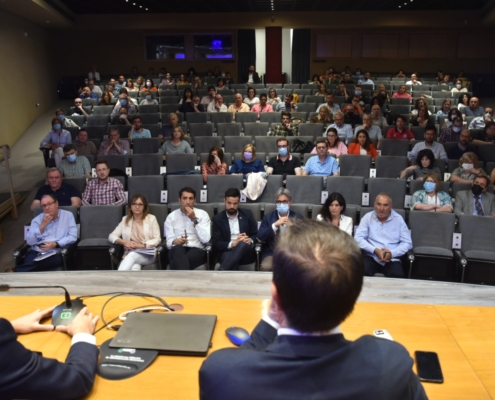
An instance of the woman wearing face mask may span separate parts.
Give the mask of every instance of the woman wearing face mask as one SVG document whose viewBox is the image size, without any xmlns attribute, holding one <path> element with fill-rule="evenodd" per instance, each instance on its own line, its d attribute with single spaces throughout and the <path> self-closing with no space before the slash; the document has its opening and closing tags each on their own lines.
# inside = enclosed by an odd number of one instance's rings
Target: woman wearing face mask
<svg viewBox="0 0 495 400">
<path fill-rule="evenodd" d="M 147 91 L 145 90 L 153 91 L 157 91 L 158 89 L 155 85 L 152 79 L 147 79 L 145 85 L 141 90 L 143 92 Z"/>
<path fill-rule="evenodd" d="M 348 154 L 363 155 L 372 155 L 372 161 L 375 161 L 375 158 L 379 155 L 366 130 L 362 129 L 358 131 L 356 137 L 357 141 L 350 144 L 348 150 Z"/>
<path fill-rule="evenodd" d="M 434 212 L 445 212 L 449 213 L 453 212 L 452 201 L 450 195 L 447 193 L 439 190 L 441 183 L 440 176 L 435 173 L 430 173 L 423 177 L 423 190 L 419 190 L 414 193 L 411 200 L 411 210 L 418 210 Z"/>
<path fill-rule="evenodd" d="M 428 124 L 429 120 L 428 111 L 424 106 L 419 108 L 418 113 L 412 120 L 412 126 L 417 126 L 425 128 Z"/>
<path fill-rule="evenodd" d="M 210 149 L 208 158 L 202 165 L 202 173 L 204 182 L 206 185 L 209 175 L 225 175 L 229 166 L 224 161 L 224 154 L 222 148 L 215 146 Z"/>
<path fill-rule="evenodd" d="M 459 161 L 459 167 L 455 169 L 452 173 L 450 178 L 450 182 L 455 182 L 472 183 L 477 176 L 482 175 L 488 177 L 488 176 L 484 170 L 479 168 L 479 163 L 478 158 L 475 153 L 471 152 L 467 152 L 462 155 Z"/>
<path fill-rule="evenodd" d="M 157 100 L 153 98 L 151 91 L 147 90 L 144 93 L 144 98 L 140 103 L 140 105 L 157 105 L 159 104 Z"/>
<path fill-rule="evenodd" d="M 411 116 L 413 116 L 417 115 L 420 107 L 426 107 L 427 111 L 428 109 L 428 104 L 426 99 L 422 97 L 418 99 L 417 99 L 413 110 L 411 112 Z M 429 116 L 431 114 L 429 110 L 428 113 Z"/>
<path fill-rule="evenodd" d="M 436 113 L 436 123 L 438 123 L 441 116 L 447 117 L 451 109 L 451 100 L 449 99 L 445 99 L 442 103 L 441 109 Z"/>
<path fill-rule="evenodd" d="M 392 98 L 406 98 L 410 100 L 410 102 L 411 104 L 413 99 L 412 97 L 408 92 L 407 94 L 407 89 L 406 85 L 400 85 L 398 90 L 397 92 L 393 94 Z"/>
<path fill-rule="evenodd" d="M 40 143 L 40 149 L 52 149 L 52 157 L 54 158 L 56 166 L 58 167 L 61 161 L 64 156 L 63 147 L 68 144 L 72 143 L 71 135 L 69 131 L 62 129 L 62 121 L 57 118 L 53 118 L 51 122 L 52 129 Z"/>
<path fill-rule="evenodd" d="M 180 104 L 182 104 L 188 102 L 192 102 L 193 93 L 191 89 L 192 88 L 186 88 L 184 91 L 183 96 L 179 103 Z"/>
<path fill-rule="evenodd" d="M 441 172 L 439 168 L 434 166 L 435 161 L 435 157 L 432 151 L 428 149 L 424 149 L 419 152 L 416 159 L 416 165 L 412 165 L 401 172 L 400 177 L 402 179 L 412 180 L 415 179 L 423 179 L 427 175 L 432 173 L 437 174 L 441 177 Z"/>
<path fill-rule="evenodd" d="M 256 159 L 256 150 L 253 144 L 248 144 L 244 146 L 242 153 L 241 158 L 234 161 L 228 173 L 228 174 L 239 175 L 243 175 L 245 179 L 249 174 L 255 172 L 265 172 L 264 166 L 261 160 Z"/>
<path fill-rule="evenodd" d="M 352 218 L 344 215 L 343 214 L 346 208 L 346 203 L 344 197 L 339 193 L 335 192 L 330 194 L 325 202 L 321 208 L 319 213 L 316 218 L 319 221 L 324 221 L 329 223 L 352 236 L 353 228 L 353 222 Z"/>
<path fill-rule="evenodd" d="M 462 80 L 458 79 L 457 79 L 454 86 L 451 90 L 451 93 L 457 93 L 466 92 L 468 91 L 466 87 L 463 86 L 463 84 Z"/>
<path fill-rule="evenodd" d="M 446 129 L 452 126 L 452 123 L 456 117 L 460 118 L 462 122 L 462 114 L 458 109 L 454 108 L 452 108 L 449 112 L 447 117 L 444 121 L 443 126 L 442 124 L 442 129 Z"/>
<path fill-rule="evenodd" d="M 80 128 L 73 120 L 65 116 L 65 114 L 63 110 L 61 109 L 57 109 L 55 114 L 57 118 L 61 121 L 62 121 L 62 126 L 63 128 L 74 127 Z"/>
</svg>

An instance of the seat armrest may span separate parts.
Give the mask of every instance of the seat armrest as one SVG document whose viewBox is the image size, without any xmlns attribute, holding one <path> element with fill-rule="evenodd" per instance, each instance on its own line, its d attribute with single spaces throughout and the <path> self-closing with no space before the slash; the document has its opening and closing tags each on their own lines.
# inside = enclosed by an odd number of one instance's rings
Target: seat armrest
<svg viewBox="0 0 495 400">
<path fill-rule="evenodd" d="M 25 256 L 25 255 L 30 247 L 26 242 L 23 242 L 21 245 L 14 249 L 13 254 L 13 256 L 16 260 L 20 258 L 21 257 Z"/>
</svg>

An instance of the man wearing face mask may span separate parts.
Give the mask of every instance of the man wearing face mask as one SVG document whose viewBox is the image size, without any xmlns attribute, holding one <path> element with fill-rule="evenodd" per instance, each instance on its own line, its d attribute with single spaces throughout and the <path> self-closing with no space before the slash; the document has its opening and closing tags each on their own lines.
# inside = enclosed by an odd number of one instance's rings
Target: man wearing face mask
<svg viewBox="0 0 495 400">
<path fill-rule="evenodd" d="M 369 103 L 369 98 L 363 94 L 363 91 L 360 85 L 356 85 L 355 88 L 353 97 L 349 96 L 346 99 L 346 103 L 352 103 L 353 98 L 357 98 L 360 106 L 363 107 L 367 104 Z"/>
<path fill-rule="evenodd" d="M 132 115 L 137 113 L 137 107 L 130 101 L 129 100 L 128 95 L 122 92 L 119 96 L 119 100 L 112 111 L 111 116 L 113 117 L 120 114 L 119 113 L 119 112 L 122 107 L 126 108 L 129 115 Z"/>
<path fill-rule="evenodd" d="M 483 129 L 487 123 L 492 122 L 495 120 L 493 118 L 494 112 L 492 107 L 485 107 L 484 115 L 479 117 L 475 117 L 471 122 L 469 125 L 469 129 Z"/>
<path fill-rule="evenodd" d="M 80 128 L 72 119 L 65 117 L 65 114 L 63 110 L 61 109 L 57 109 L 55 113 L 56 117 L 61 121 L 62 121 L 62 126 L 63 128 L 74 127 Z"/>
<path fill-rule="evenodd" d="M 91 167 L 88 159 L 84 156 L 78 157 L 77 152 L 73 144 L 66 144 L 63 149 L 66 159 L 62 160 L 59 166 L 60 172 L 61 170 L 63 178 L 78 178 L 82 177 L 91 178 Z"/>
<path fill-rule="evenodd" d="M 454 212 L 458 217 L 462 214 L 484 216 L 495 216 L 495 195 L 486 191 L 489 184 L 488 176 L 479 175 L 473 181 L 471 190 L 459 191 L 456 196 Z"/>
<path fill-rule="evenodd" d="M 289 190 L 280 187 L 275 196 L 276 209 L 269 213 L 265 214 L 262 221 L 256 238 L 262 243 L 261 255 L 260 256 L 261 262 L 260 269 L 263 271 L 272 271 L 272 256 L 275 249 L 275 245 L 277 240 L 278 234 L 282 232 L 288 225 L 292 225 L 291 219 L 305 219 L 302 215 L 291 210 L 290 207 L 292 204 L 292 196 Z"/>
<path fill-rule="evenodd" d="M 266 170 L 268 174 L 279 175 L 283 175 L 283 182 L 285 185 L 285 180 L 287 175 L 302 175 L 300 161 L 299 157 L 293 157 L 289 152 L 289 144 L 288 139 L 284 138 L 278 138 L 277 143 L 278 155 L 269 159 L 268 165 Z"/>
<path fill-rule="evenodd" d="M 70 131 L 62 129 L 62 122 L 57 118 L 53 118 L 51 122 L 52 122 L 52 129 L 40 143 L 40 149 L 44 149 L 48 148 L 52 150 L 52 156 L 54 160 L 57 167 L 58 167 L 63 157 L 63 146 L 72 142 Z"/>
<path fill-rule="evenodd" d="M 286 111 L 281 112 L 282 123 L 273 127 L 270 136 L 284 136 L 282 137 L 291 136 L 298 136 L 298 125 L 291 125 L 291 113 Z"/>
<path fill-rule="evenodd" d="M 441 143 L 452 142 L 458 142 L 462 129 L 462 127 L 463 123 L 461 118 L 457 117 L 455 117 L 452 122 L 452 125 L 448 128 L 442 130 L 440 135 L 439 140 Z"/>
</svg>

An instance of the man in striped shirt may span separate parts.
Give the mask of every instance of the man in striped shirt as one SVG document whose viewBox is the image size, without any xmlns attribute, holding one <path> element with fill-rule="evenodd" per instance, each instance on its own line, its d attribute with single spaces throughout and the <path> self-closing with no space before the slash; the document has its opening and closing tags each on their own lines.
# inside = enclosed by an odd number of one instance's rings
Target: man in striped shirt
<svg viewBox="0 0 495 400">
<path fill-rule="evenodd" d="M 98 160 L 95 164 L 95 168 L 97 175 L 97 179 L 93 179 L 88 182 L 83 194 L 82 203 L 84 206 L 93 205 L 121 205 L 126 204 L 126 200 L 123 186 L 117 179 L 109 177 L 110 170 L 108 164 L 105 160 Z"/>
</svg>

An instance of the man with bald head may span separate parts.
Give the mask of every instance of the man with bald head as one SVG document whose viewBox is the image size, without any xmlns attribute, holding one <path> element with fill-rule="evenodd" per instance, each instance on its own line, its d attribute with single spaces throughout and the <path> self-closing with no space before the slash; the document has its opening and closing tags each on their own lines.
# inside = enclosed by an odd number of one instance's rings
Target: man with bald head
<svg viewBox="0 0 495 400">
<path fill-rule="evenodd" d="M 469 102 L 469 107 L 463 107 L 461 111 L 463 116 L 464 121 L 466 117 L 470 117 L 468 116 L 477 117 L 483 116 L 484 112 L 484 111 L 483 107 L 480 107 L 479 103 L 479 99 L 476 97 L 472 97 Z"/>
</svg>

